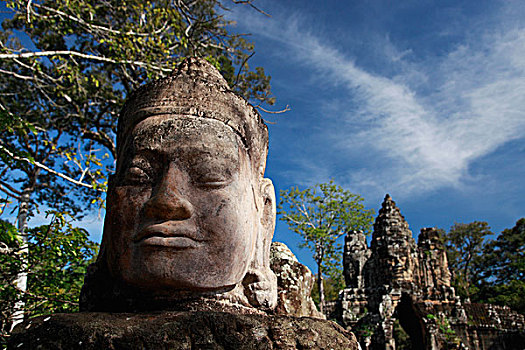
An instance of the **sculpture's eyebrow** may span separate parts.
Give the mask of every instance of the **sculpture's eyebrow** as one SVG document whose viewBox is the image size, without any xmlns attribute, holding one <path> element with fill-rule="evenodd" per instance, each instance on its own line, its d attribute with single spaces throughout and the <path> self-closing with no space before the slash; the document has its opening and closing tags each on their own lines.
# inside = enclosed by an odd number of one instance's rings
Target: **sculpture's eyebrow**
<svg viewBox="0 0 525 350">
<path fill-rule="evenodd" d="M 136 142 L 133 146 L 135 156 L 136 155 L 141 155 L 146 156 L 154 154 L 170 156 L 171 155 L 176 156 L 193 155 L 191 156 L 207 155 L 211 155 L 215 157 L 219 157 L 222 155 L 227 156 L 225 155 L 231 156 L 230 154 L 226 154 L 221 152 L 217 152 L 217 149 L 204 144 L 205 143 L 186 145 L 181 144 L 179 145 L 172 145 L 168 146 L 157 143 L 146 143 Z"/>
<path fill-rule="evenodd" d="M 131 139 L 125 147 L 125 152 L 131 156 L 145 154 L 149 153 L 158 161 L 174 160 L 178 159 L 190 164 L 201 159 L 206 159 L 237 164 L 239 160 L 239 151 L 245 149 L 238 137 L 228 126 L 224 126 L 219 122 L 208 120 L 199 120 L 168 118 L 156 118 L 139 123 L 132 133 Z"/>
<path fill-rule="evenodd" d="M 222 151 L 217 147 L 213 147 L 213 145 L 201 143 L 177 145 L 172 145 L 169 147 L 163 147 L 157 143 L 151 144 L 146 144 L 138 143 L 135 147 L 129 164 L 133 164 L 133 159 L 142 159 L 157 169 L 167 162 L 176 161 L 189 169 L 196 167 L 202 170 L 205 166 L 210 169 L 229 169 L 233 171 L 239 167 L 239 147 L 237 144 L 234 150 L 228 148 Z"/>
</svg>

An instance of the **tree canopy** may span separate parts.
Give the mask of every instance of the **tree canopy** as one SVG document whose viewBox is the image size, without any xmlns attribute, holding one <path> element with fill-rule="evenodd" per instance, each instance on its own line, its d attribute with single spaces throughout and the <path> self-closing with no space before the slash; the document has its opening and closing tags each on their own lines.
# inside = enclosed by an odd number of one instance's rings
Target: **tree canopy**
<svg viewBox="0 0 525 350">
<path fill-rule="evenodd" d="M 16 303 L 23 299 L 24 311 L 27 316 L 35 316 L 52 313 L 78 311 L 78 298 L 88 264 L 94 260 L 98 250 L 98 244 L 90 241 L 86 230 L 73 226 L 71 218 L 56 212 L 50 214 L 51 224 L 32 228 L 27 231 L 28 239 L 28 251 L 22 251 L 20 243 L 16 238 L 16 227 L 4 220 L 0 220 L 0 232 L 2 243 L 0 258 L 0 297 L 2 301 L 0 309 L 0 344 L 5 345 L 11 324 L 11 314 Z M 15 282 L 21 271 L 28 273 L 27 290 L 20 290 Z"/>
<path fill-rule="evenodd" d="M 486 302 L 501 305 L 506 305 L 525 315 L 525 218 L 522 218 L 516 222 L 514 227 L 510 229 L 505 229 L 495 240 L 491 240 L 486 243 L 483 249 L 483 255 L 482 262 L 480 267 L 482 279 L 480 283 L 477 298 Z"/>
<path fill-rule="evenodd" d="M 447 251 L 447 256 L 452 275 L 452 282 L 458 294 L 463 297 L 469 297 L 476 292 L 478 287 L 475 282 L 479 276 L 479 268 L 481 261 L 481 254 L 483 250 L 484 239 L 493 234 L 490 230 L 488 223 L 476 221 L 468 224 L 457 223 L 452 226 L 445 238 L 445 244 Z"/>
<path fill-rule="evenodd" d="M 486 222 L 474 222 L 466 224 L 455 224 L 445 237 L 445 242 L 449 264 L 452 274 L 452 282 L 458 295 L 470 298 L 472 302 L 488 303 L 508 306 L 521 313 L 525 313 L 525 218 L 520 218 L 513 228 L 504 230 L 494 239 L 487 239 L 492 233 Z"/>
</svg>

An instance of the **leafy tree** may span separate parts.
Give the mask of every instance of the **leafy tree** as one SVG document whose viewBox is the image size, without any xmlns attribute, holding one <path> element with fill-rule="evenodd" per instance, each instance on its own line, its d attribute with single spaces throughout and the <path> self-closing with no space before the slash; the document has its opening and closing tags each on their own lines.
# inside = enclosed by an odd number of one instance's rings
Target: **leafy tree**
<svg viewBox="0 0 525 350">
<path fill-rule="evenodd" d="M 501 305 L 505 305 L 525 315 L 525 218 L 521 218 L 512 229 L 506 229 L 498 236 L 496 240 L 492 240 L 485 244 L 483 251 L 483 255 L 482 264 L 483 268 L 481 274 L 483 278 L 480 285 L 480 290 L 477 297 L 480 301 Z"/>
<path fill-rule="evenodd" d="M 469 224 L 457 223 L 452 226 L 445 238 L 445 246 L 447 250 L 447 257 L 452 276 L 452 283 L 459 295 L 465 298 L 469 298 L 477 293 L 479 287 L 477 283 L 480 279 L 479 270 L 482 261 L 483 243 L 486 236 L 493 235 L 488 224 L 489 223 L 476 221 Z"/>
<path fill-rule="evenodd" d="M 20 239 L 17 232 L 16 228 L 9 222 L 4 220 L 0 220 L 0 253 L 4 254 L 9 253 L 11 248 L 20 245 Z"/>
<path fill-rule="evenodd" d="M 313 253 L 318 268 L 317 277 L 317 287 L 319 291 L 319 306 L 322 313 L 325 299 L 323 276 L 329 276 L 335 279 L 340 278 L 341 252 L 341 245 L 336 242 L 338 238 L 352 230 L 361 230 L 368 234 L 372 226 L 374 211 L 365 209 L 363 203 L 363 198 L 335 184 L 332 179 L 329 183 L 320 184 L 303 190 L 293 187 L 289 190 L 280 192 L 281 197 L 279 207 L 280 219 L 286 222 L 291 230 L 299 234 L 303 239 L 302 247 L 308 247 Z"/>
<path fill-rule="evenodd" d="M 525 260 L 524 256 L 525 246 L 525 218 L 521 218 L 512 229 L 506 229 L 494 240 L 485 240 L 486 236 L 493 235 L 486 222 L 475 222 L 468 224 L 455 224 L 445 238 L 447 253 L 452 274 L 452 282 L 458 294 L 464 297 L 468 297 L 473 301 L 508 306 L 521 313 L 525 313 Z"/>
<path fill-rule="evenodd" d="M 20 243 L 16 240 L 15 227 L 6 221 L 0 220 L 0 233 L 2 249 L 0 256 L 0 298 L 2 302 L 0 308 L 0 320 L 1 344 L 5 346 L 11 325 L 13 307 L 20 299 L 24 301 L 24 312 L 29 316 L 35 316 L 59 312 L 71 312 L 78 311 L 78 300 L 87 266 L 94 258 L 98 250 L 98 244 L 90 241 L 86 230 L 72 226 L 69 217 L 55 211 L 50 225 L 39 226 L 28 230 L 28 250 L 30 254 L 20 249 Z M 14 282 L 22 269 L 28 273 L 27 290 L 20 290 Z"/>
<path fill-rule="evenodd" d="M 262 68 L 250 69 L 247 61 L 254 53 L 254 46 L 238 34 L 233 34 L 226 29 L 230 23 L 221 14 L 227 10 L 220 0 L 189 1 L 153 0 L 96 0 L 14 0 L 7 3 L 12 12 L 12 18 L 3 21 L 0 35 L 0 190 L 8 199 L 2 199 L 3 206 L 14 203 L 18 207 L 17 222 L 18 234 L 22 242 L 20 248 L 26 257 L 29 242 L 27 222 L 39 203 L 58 211 L 68 211 L 77 217 L 83 212 L 103 203 L 108 174 L 113 168 L 116 150 L 115 146 L 116 122 L 118 111 L 126 95 L 147 80 L 167 76 L 183 57 L 194 56 L 205 57 L 219 68 L 234 90 L 257 104 L 274 104 L 270 89 L 270 79 Z M 28 278 L 21 272 L 18 279 L 20 289 L 24 290 Z M 237 1 L 232 3 L 242 3 L 254 7 L 251 1 Z"/>
</svg>

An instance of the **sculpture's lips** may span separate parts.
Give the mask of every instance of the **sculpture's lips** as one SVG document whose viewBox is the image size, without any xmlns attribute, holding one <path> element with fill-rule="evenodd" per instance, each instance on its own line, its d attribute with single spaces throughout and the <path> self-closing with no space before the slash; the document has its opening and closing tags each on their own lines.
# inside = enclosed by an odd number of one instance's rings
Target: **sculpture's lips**
<svg viewBox="0 0 525 350">
<path fill-rule="evenodd" d="M 195 248 L 204 240 L 200 239 L 196 231 L 183 226 L 166 224 L 165 222 L 161 224 L 157 224 L 149 225 L 140 230 L 135 237 L 134 242 L 141 245 L 160 246 L 184 249 L 185 248 Z"/>
</svg>

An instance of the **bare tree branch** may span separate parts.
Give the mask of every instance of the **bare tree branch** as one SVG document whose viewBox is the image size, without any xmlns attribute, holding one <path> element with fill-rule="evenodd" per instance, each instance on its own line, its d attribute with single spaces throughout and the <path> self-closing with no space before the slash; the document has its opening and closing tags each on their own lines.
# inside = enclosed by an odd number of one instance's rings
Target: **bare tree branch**
<svg viewBox="0 0 525 350">
<path fill-rule="evenodd" d="M 165 28 L 166 24 L 163 24 L 163 26 L 155 31 L 150 33 L 140 33 L 132 31 L 127 31 L 125 32 L 113 29 L 98 25 L 95 25 L 87 22 L 81 18 L 76 17 L 63 12 L 43 5 L 35 4 L 35 7 L 43 9 L 57 14 L 57 15 L 65 17 L 75 22 L 85 25 L 91 29 L 99 30 L 119 35 L 124 35 L 141 36 L 145 37 L 157 34 L 161 32 Z"/>
<path fill-rule="evenodd" d="M 31 76 L 25 76 L 18 74 L 14 72 L 7 71 L 2 69 L 0 69 L 0 73 L 2 74 L 6 74 L 11 75 L 19 79 L 24 80 L 36 80 L 35 77 Z"/>
<path fill-rule="evenodd" d="M 110 136 L 109 136 L 105 133 L 101 132 L 85 131 L 84 134 L 85 137 L 101 144 L 107 148 L 111 153 L 114 158 L 115 160 L 116 158 L 116 146 Z"/>
<path fill-rule="evenodd" d="M 240 75 L 244 68 L 244 66 L 249 59 L 254 56 L 255 52 L 252 52 L 252 53 L 244 58 L 239 67 L 239 70 L 236 76 L 236 78 L 233 84 L 233 86 L 236 86 L 238 82 Z"/>
<path fill-rule="evenodd" d="M 60 56 L 65 56 L 78 57 L 98 61 L 110 63 L 123 64 L 130 64 L 142 67 L 145 67 L 153 69 L 164 72 L 171 72 L 171 69 L 165 68 L 142 62 L 138 61 L 128 60 L 116 60 L 105 57 L 93 55 L 85 54 L 80 52 L 68 50 L 59 50 L 55 51 L 26 52 L 19 53 L 7 54 L 0 54 L 0 59 L 5 59 L 28 58 L 37 57 Z"/>
<path fill-rule="evenodd" d="M 46 171 L 62 178 L 74 184 L 84 187 L 97 190 L 97 191 L 104 192 L 102 189 L 94 188 L 94 186 L 81 182 L 61 173 L 50 168 L 44 165 L 37 161 L 35 161 L 25 157 L 20 157 L 15 155 L 6 148 L 0 144 L 0 149 L 1 149 L 12 158 L 19 161 L 23 161 L 29 164 L 34 165 Z"/>
<path fill-rule="evenodd" d="M 233 0 L 231 1 L 235 4 L 242 4 L 250 6 L 252 8 L 258 12 L 266 16 L 271 17 L 271 15 L 265 12 L 257 7 L 253 4 L 253 0 Z"/>
<path fill-rule="evenodd" d="M 4 186 L 12 192 L 17 195 L 20 196 L 22 195 L 22 192 L 18 190 L 17 190 L 8 184 L 1 180 L 0 181 L 0 185 L 2 185 Z"/>
<path fill-rule="evenodd" d="M 281 114 L 291 110 L 291 109 L 288 104 L 284 109 L 277 111 L 273 111 L 267 110 L 259 105 L 255 107 L 255 108 L 259 109 L 266 113 L 271 114 Z"/>
</svg>

